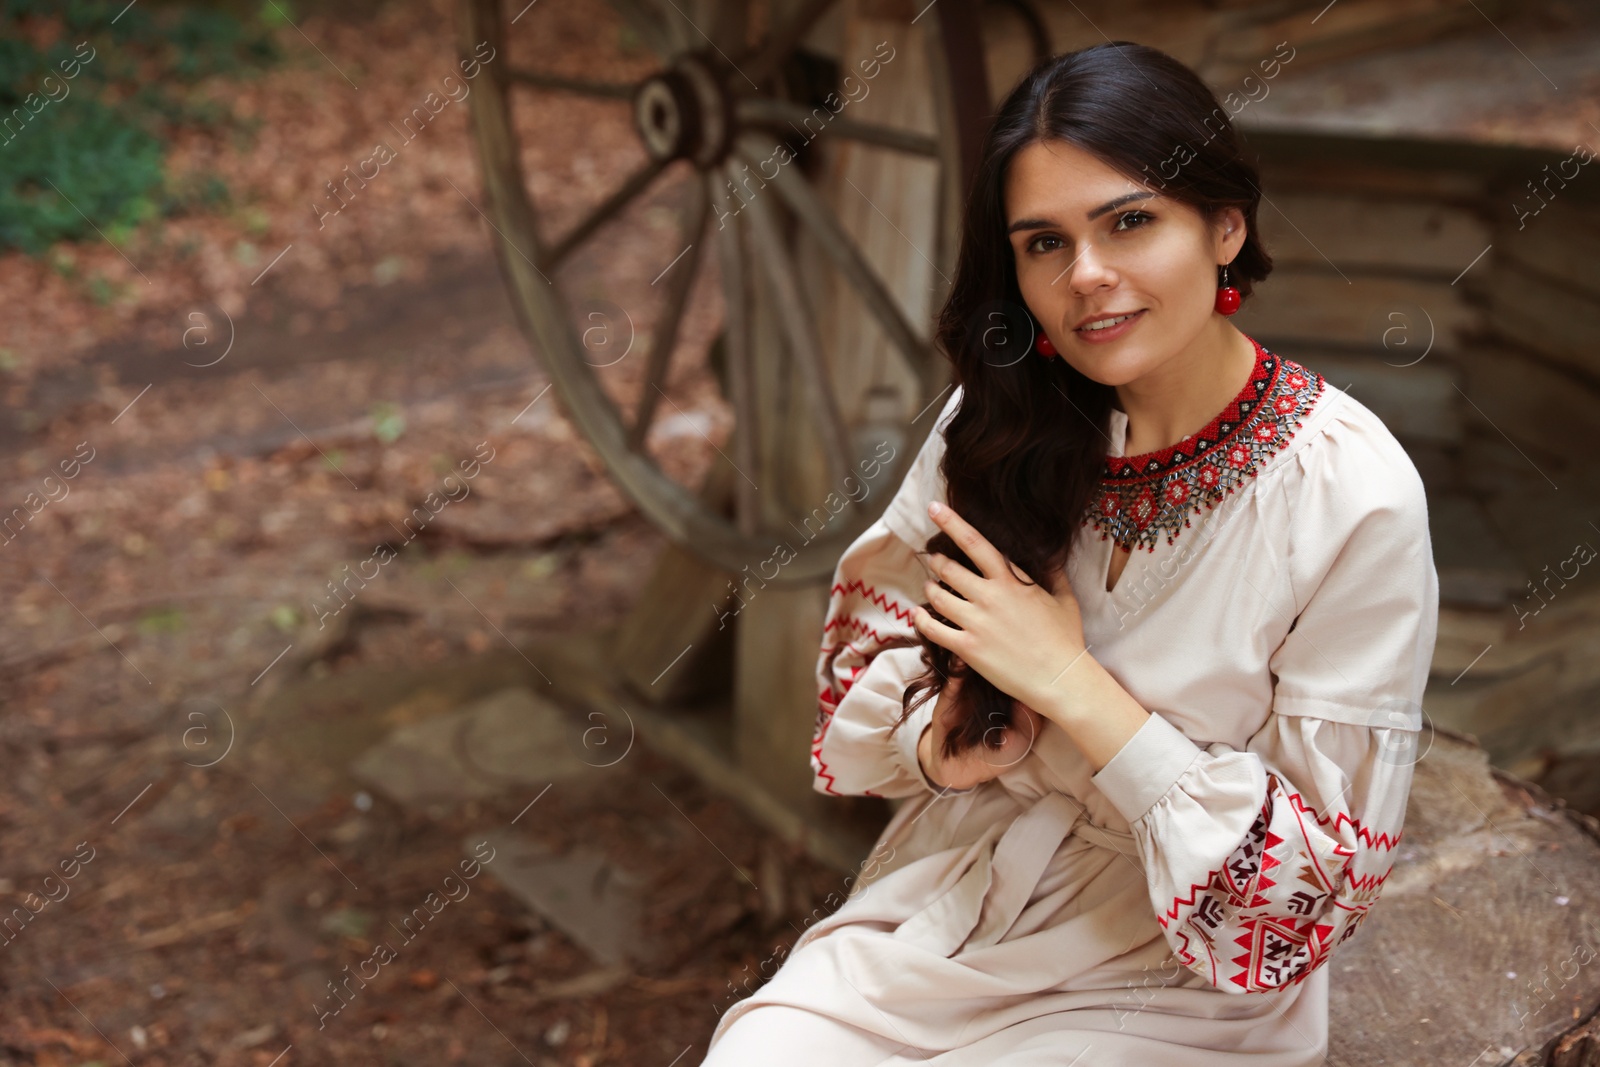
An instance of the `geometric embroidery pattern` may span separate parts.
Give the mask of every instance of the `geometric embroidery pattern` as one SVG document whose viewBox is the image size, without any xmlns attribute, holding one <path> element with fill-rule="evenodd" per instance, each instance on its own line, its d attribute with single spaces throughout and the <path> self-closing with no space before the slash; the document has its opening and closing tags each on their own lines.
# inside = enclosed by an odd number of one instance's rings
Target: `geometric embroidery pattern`
<svg viewBox="0 0 1600 1067">
<path fill-rule="evenodd" d="M 1373 833 L 1343 811 L 1326 818 L 1307 805 L 1300 794 L 1287 792 L 1275 774 L 1269 774 L 1267 799 L 1246 837 L 1222 866 L 1173 901 L 1157 918 L 1183 964 L 1208 978 L 1213 986 L 1238 992 L 1269 992 L 1301 982 L 1325 960 L 1337 945 L 1354 935 L 1380 893 L 1394 862 L 1390 856 L 1381 872 L 1359 875 L 1350 870 L 1359 855 L 1333 835 L 1348 824 L 1367 847 L 1358 854 L 1369 858 L 1394 850 L 1402 834 Z"/>
<path fill-rule="evenodd" d="M 1143 547 L 1152 552 L 1162 535 L 1170 545 L 1181 530 L 1191 525 L 1191 515 L 1209 509 L 1257 473 L 1264 462 L 1286 445 L 1325 387 L 1325 378 L 1295 362 L 1275 355 L 1251 338 L 1257 354 L 1252 376 L 1234 399 L 1201 430 L 1166 448 L 1134 456 L 1106 456 L 1100 489 L 1086 510 L 1084 522 L 1101 532 L 1101 540 L 1112 539 L 1123 549 Z"/>
</svg>

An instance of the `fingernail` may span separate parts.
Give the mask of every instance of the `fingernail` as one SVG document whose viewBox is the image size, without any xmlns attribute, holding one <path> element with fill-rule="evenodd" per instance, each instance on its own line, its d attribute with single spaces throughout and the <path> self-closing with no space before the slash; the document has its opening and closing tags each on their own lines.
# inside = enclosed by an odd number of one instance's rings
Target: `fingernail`
<svg viewBox="0 0 1600 1067">
<path fill-rule="evenodd" d="M 943 505 L 936 501 L 932 501 L 929 506 L 929 514 L 936 517 L 943 512 Z"/>
</svg>

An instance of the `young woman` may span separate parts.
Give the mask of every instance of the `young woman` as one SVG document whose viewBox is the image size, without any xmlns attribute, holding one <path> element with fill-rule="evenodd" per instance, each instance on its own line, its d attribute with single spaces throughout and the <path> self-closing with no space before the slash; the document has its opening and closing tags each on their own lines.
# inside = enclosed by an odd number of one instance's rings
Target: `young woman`
<svg viewBox="0 0 1600 1067">
<path fill-rule="evenodd" d="M 1228 318 L 1272 265 L 1254 229 L 1261 190 L 1226 114 L 1193 72 L 1160 51 L 1121 40 L 1050 59 L 1028 74 L 1000 107 L 968 205 L 958 274 L 937 333 L 959 383 L 887 509 L 838 563 L 818 668 L 822 703 L 811 757 L 819 792 L 905 798 L 841 907 L 810 924 L 772 979 L 721 1017 L 706 1064 L 1160 1065 L 1294 1067 L 1322 1062 L 1327 1045 L 1329 957 L 1359 929 L 1395 861 L 1421 726 L 1420 704 L 1435 643 L 1438 596 L 1423 484 L 1408 456 L 1371 410 L 1312 371 L 1243 335 Z M 902 722 L 907 687 L 928 662 L 922 642 L 941 646 L 1017 702 L 1001 742 L 946 753 L 961 686 L 950 682 Z M 943 531 L 978 570 L 920 549 Z"/>
</svg>

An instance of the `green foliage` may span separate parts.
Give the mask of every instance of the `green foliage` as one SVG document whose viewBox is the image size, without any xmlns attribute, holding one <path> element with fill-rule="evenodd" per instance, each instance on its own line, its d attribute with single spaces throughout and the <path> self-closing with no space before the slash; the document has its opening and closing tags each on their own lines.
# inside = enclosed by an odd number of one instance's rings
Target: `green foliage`
<svg viewBox="0 0 1600 1067">
<path fill-rule="evenodd" d="M 209 96 L 196 82 L 209 76 L 247 77 L 281 58 L 266 11 L 253 18 L 223 8 L 182 1 L 155 7 L 115 0 L 0 0 L 0 251 L 13 248 L 39 256 L 57 242 L 106 238 L 119 245 L 146 221 L 229 204 L 226 186 L 214 172 L 168 178 L 163 169 L 166 144 L 178 130 L 201 127 L 251 133 L 253 125 L 235 118 L 226 103 Z M 49 34 L 18 32 L 42 21 L 62 29 L 56 43 L 40 50 L 30 40 Z M 114 294 L 95 290 L 94 299 L 110 299 Z"/>
<path fill-rule="evenodd" d="M 120 225 L 136 225 L 156 214 L 154 200 L 162 183 L 162 145 L 153 135 L 130 123 L 114 109 L 94 99 L 71 100 L 72 108 L 56 105 L 57 113 L 34 116 L 33 123 L 49 122 L 50 130 L 23 129 L 10 143 L 0 144 L 0 247 L 16 247 L 38 256 L 55 242 L 94 234 L 91 219 L 103 230 Z"/>
<path fill-rule="evenodd" d="M 300 613 L 292 606 L 285 604 L 279 604 L 272 609 L 269 615 L 270 622 L 281 632 L 288 633 L 293 631 L 299 627 L 303 621 Z"/>
<path fill-rule="evenodd" d="M 88 279 L 88 290 L 90 297 L 97 306 L 106 306 L 114 302 L 118 295 L 118 288 L 101 273 L 96 272 Z"/>
<path fill-rule="evenodd" d="M 347 907 L 331 912 L 321 918 L 320 927 L 324 932 L 355 938 L 364 938 L 376 920 L 376 914 L 365 910 Z"/>
<path fill-rule="evenodd" d="M 388 402 L 379 402 L 372 405 L 368 415 L 372 419 L 374 436 L 383 444 L 391 444 L 403 434 L 406 424 L 404 415 L 396 405 Z"/>
<path fill-rule="evenodd" d="M 159 213 L 164 216 L 180 215 L 193 211 L 213 210 L 227 207 L 232 201 L 226 184 L 216 172 L 200 171 L 187 173 L 167 180 L 162 189 L 158 207 Z"/>
<path fill-rule="evenodd" d="M 168 633 L 175 633 L 184 629 L 185 617 L 182 610 L 172 605 L 146 612 L 138 621 L 137 628 L 142 635 L 149 636 Z"/>
<path fill-rule="evenodd" d="M 268 33 L 249 27 L 232 14 L 200 8 L 185 9 L 166 37 L 176 51 L 173 67 L 175 73 L 190 80 L 232 70 L 241 62 L 247 66 L 259 66 L 281 58 L 274 40 Z"/>
<path fill-rule="evenodd" d="M 293 7 L 285 0 L 263 0 L 260 11 L 258 16 L 264 25 L 275 27 L 279 27 L 292 24 L 293 18 Z"/>
</svg>

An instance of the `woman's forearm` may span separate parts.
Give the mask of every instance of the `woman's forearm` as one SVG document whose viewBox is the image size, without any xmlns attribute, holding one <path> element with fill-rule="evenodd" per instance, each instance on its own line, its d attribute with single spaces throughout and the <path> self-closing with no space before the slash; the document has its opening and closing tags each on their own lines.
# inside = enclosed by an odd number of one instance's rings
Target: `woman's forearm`
<svg viewBox="0 0 1600 1067">
<path fill-rule="evenodd" d="M 1042 716 L 1061 727 L 1087 759 L 1092 773 L 1099 772 L 1151 716 L 1099 662 L 1084 653 L 1039 695 L 1032 698 L 1029 705 Z"/>
</svg>

